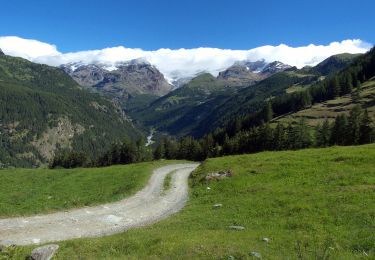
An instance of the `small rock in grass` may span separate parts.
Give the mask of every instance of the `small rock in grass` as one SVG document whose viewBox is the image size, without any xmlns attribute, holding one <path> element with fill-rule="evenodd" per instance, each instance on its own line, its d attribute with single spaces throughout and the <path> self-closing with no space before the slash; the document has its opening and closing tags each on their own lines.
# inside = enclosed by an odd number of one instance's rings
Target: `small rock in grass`
<svg viewBox="0 0 375 260">
<path fill-rule="evenodd" d="M 266 237 L 265 237 L 261 240 L 264 242 L 269 243 L 270 241 L 270 239 Z"/>
<path fill-rule="evenodd" d="M 224 205 L 220 204 L 217 204 L 213 205 L 214 210 L 215 209 L 220 208 Z"/>
<path fill-rule="evenodd" d="M 14 244 L 13 241 L 7 240 L 0 240 L 0 246 L 9 247 L 11 247 L 15 246 L 15 242 Z"/>
<path fill-rule="evenodd" d="M 242 226 L 236 226 L 232 225 L 234 226 L 229 226 L 229 229 L 236 230 L 243 230 L 246 228 Z"/>
<path fill-rule="evenodd" d="M 252 256 L 256 258 L 262 258 L 260 253 L 253 251 L 249 254 Z"/>
<path fill-rule="evenodd" d="M 50 260 L 55 254 L 59 248 L 59 246 L 55 244 L 49 244 L 51 245 L 47 245 L 40 247 L 34 249 L 31 254 L 30 257 L 32 260 Z"/>
<path fill-rule="evenodd" d="M 228 260 L 235 260 L 235 257 L 231 255 L 229 257 L 228 255 Z"/>
<path fill-rule="evenodd" d="M 207 190 L 211 190 L 211 188 L 209 187 L 207 187 Z"/>
</svg>

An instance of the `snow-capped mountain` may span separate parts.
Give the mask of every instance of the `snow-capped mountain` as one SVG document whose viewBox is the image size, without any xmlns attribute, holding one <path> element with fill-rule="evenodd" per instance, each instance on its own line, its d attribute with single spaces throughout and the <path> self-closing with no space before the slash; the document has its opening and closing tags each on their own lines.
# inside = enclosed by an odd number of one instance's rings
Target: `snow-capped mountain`
<svg viewBox="0 0 375 260">
<path fill-rule="evenodd" d="M 217 78 L 220 80 L 224 80 L 228 82 L 229 85 L 248 86 L 260 81 L 274 74 L 286 70 L 292 67 L 277 61 L 268 64 L 265 60 L 260 60 L 255 62 L 249 61 L 238 61 L 224 71 L 220 72 Z"/>
<path fill-rule="evenodd" d="M 173 86 L 169 84 L 162 74 L 156 68 L 146 61 L 142 59 L 135 60 L 124 62 L 120 62 L 113 64 L 87 64 L 80 62 L 65 64 L 60 67 L 75 80 L 79 84 L 86 87 L 92 87 L 102 92 L 111 94 L 119 98 L 126 98 L 130 95 L 149 94 L 161 96 L 172 90 Z"/>
<path fill-rule="evenodd" d="M 61 66 L 62 69 L 73 78 L 76 82 L 85 87 L 91 87 L 97 90 L 121 99 L 140 94 L 150 94 L 160 96 L 164 95 L 176 88 L 180 87 L 199 75 L 207 71 L 197 71 L 195 76 L 185 76 L 184 71 L 174 71 L 167 80 L 161 72 L 154 66 L 144 59 L 134 60 L 109 64 L 98 63 L 90 64 L 79 62 L 69 63 Z M 268 63 L 264 60 L 254 61 L 238 61 L 228 68 L 216 74 L 218 80 L 224 81 L 229 86 L 250 86 L 278 72 L 291 68 L 292 67 L 277 61 Z"/>
<path fill-rule="evenodd" d="M 275 61 L 268 64 L 262 69 L 261 73 L 264 74 L 274 74 L 292 68 L 292 66 L 288 65 L 278 61 Z"/>
</svg>

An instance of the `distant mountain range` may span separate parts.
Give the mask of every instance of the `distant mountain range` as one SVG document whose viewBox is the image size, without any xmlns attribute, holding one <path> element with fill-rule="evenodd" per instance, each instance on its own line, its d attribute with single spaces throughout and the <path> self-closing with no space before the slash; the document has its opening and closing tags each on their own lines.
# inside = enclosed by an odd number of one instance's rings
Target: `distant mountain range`
<svg viewBox="0 0 375 260">
<path fill-rule="evenodd" d="M 80 85 L 102 93 L 107 94 L 118 99 L 126 100 L 137 95 L 145 95 L 163 96 L 171 91 L 184 85 L 190 81 L 195 77 L 176 77 L 170 84 L 165 78 L 163 74 L 154 66 L 142 59 L 138 59 L 127 62 L 117 63 L 113 65 L 101 64 L 87 64 L 79 62 L 71 63 L 59 66 Z M 249 61 L 241 61 L 237 62 L 225 70 L 219 73 L 217 79 L 223 81 L 223 85 L 234 86 L 248 86 L 260 81 L 278 72 L 291 68 L 291 66 L 276 61 L 271 63 L 267 63 L 263 60 L 253 62 Z M 202 71 L 197 73 L 196 77 L 206 72 Z"/>
<path fill-rule="evenodd" d="M 262 61 L 254 62 L 238 62 L 215 77 L 207 73 L 199 75 L 183 86 L 145 105 L 129 110 L 129 114 L 144 125 L 169 134 L 179 136 L 192 135 L 199 137 L 219 127 L 225 122 L 236 116 L 242 115 L 256 111 L 263 104 L 264 100 L 287 93 L 306 88 L 330 75 L 339 71 L 349 65 L 358 55 L 344 54 L 334 56 L 313 67 L 299 69 L 278 62 L 266 63 Z"/>
<path fill-rule="evenodd" d="M 204 72 L 199 72 L 195 77 L 189 78 L 177 77 L 172 85 L 156 67 L 143 60 L 135 60 L 112 65 L 96 64 L 70 63 L 57 68 L 33 63 L 23 59 L 7 56 L 0 49 L 0 168 L 6 166 L 28 166 L 42 164 L 49 161 L 59 151 L 66 149 L 84 152 L 93 158 L 115 142 L 127 137 L 135 139 L 145 134 L 151 128 L 161 133 L 179 137 L 189 135 L 200 137 L 222 126 L 231 119 L 258 111 L 265 101 L 286 94 L 303 90 L 349 66 L 359 55 L 343 54 L 332 56 L 314 67 L 296 68 L 277 61 L 269 63 L 263 60 L 255 61 L 238 61 L 215 76 Z"/>
<path fill-rule="evenodd" d="M 79 85 L 86 87 L 92 87 L 93 89 L 120 99 L 127 99 L 131 96 L 146 94 L 161 96 L 166 94 L 173 89 L 173 86 L 167 82 L 163 75 L 154 66 L 143 60 L 133 60 L 129 62 L 118 63 L 113 66 L 109 66 L 104 64 L 97 64 L 69 63 L 60 67 L 75 80 Z"/>
</svg>

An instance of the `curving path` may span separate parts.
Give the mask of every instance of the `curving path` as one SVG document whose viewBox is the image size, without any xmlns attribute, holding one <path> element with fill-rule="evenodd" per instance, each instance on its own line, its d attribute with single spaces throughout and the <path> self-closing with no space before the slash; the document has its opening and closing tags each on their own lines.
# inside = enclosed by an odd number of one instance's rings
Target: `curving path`
<svg viewBox="0 0 375 260">
<path fill-rule="evenodd" d="M 154 171 L 146 187 L 133 196 L 115 203 L 110 203 L 98 206 L 76 209 L 44 215 L 4 219 L 0 219 L 0 243 L 11 243 L 19 245 L 36 244 L 54 241 L 58 241 L 84 237 L 94 237 L 108 235 L 125 231 L 131 228 L 150 224 L 167 217 L 172 214 L 180 210 L 184 206 L 188 196 L 188 175 L 200 164 L 193 163 L 189 164 L 175 164 L 159 168 Z M 169 173 L 173 174 L 171 187 L 167 192 L 162 192 L 164 178 Z"/>
</svg>

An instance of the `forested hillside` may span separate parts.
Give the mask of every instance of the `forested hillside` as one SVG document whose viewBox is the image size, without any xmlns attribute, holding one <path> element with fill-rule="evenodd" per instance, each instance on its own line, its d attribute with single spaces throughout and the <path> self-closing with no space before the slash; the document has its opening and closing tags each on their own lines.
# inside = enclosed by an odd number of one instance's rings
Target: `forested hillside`
<svg viewBox="0 0 375 260">
<path fill-rule="evenodd" d="M 201 160 L 205 158 L 233 154 L 250 153 L 268 150 L 291 150 L 312 147 L 323 147 L 333 145 L 355 145 L 375 142 L 374 110 L 375 106 L 373 84 L 375 73 L 375 48 L 366 54 L 357 58 L 353 63 L 337 73 L 330 75 L 326 79 L 318 81 L 292 93 L 285 93 L 275 97 L 270 97 L 259 101 L 258 105 L 246 113 L 246 108 L 242 106 L 237 108 L 243 115 L 233 116 L 224 127 L 216 129 L 198 140 L 188 137 L 178 141 L 168 138 L 163 139 L 154 152 L 157 158 L 187 158 L 195 160 Z M 321 106 L 326 106 L 325 113 L 312 115 Z M 266 86 L 272 86 L 264 83 L 270 78 L 253 87 Z M 274 84 L 282 89 L 282 81 Z M 247 98 L 238 96 L 238 103 Z M 212 126 L 211 122 L 205 125 Z M 283 74 L 275 74 L 279 77 Z M 329 109 L 333 107 L 337 109 Z"/>
<path fill-rule="evenodd" d="M 20 58 L 16 58 L 0 54 L 0 167 L 13 166 L 25 166 L 38 165 L 51 160 L 56 152 L 63 149 L 81 151 L 91 157 L 97 156 L 113 142 L 121 140 L 127 136 L 134 137 L 140 135 L 117 105 L 84 90 L 60 69 L 43 65 L 35 64 Z"/>
<path fill-rule="evenodd" d="M 159 131 L 172 135 L 182 136 L 191 135 L 195 137 L 200 137 L 214 130 L 218 127 L 222 127 L 229 121 L 236 117 L 242 117 L 259 111 L 264 106 L 264 101 L 282 96 L 287 93 L 298 92 L 293 95 L 301 95 L 300 91 L 313 85 L 328 76 L 336 73 L 350 64 L 358 55 L 343 54 L 330 57 L 316 66 L 311 68 L 304 68 L 299 70 L 294 67 L 287 68 L 286 70 L 276 73 L 257 83 L 250 85 L 240 85 L 236 86 L 219 78 L 216 78 L 209 74 L 202 74 L 180 88 L 142 108 L 129 111 L 132 116 L 148 127 L 152 127 Z"/>
</svg>

